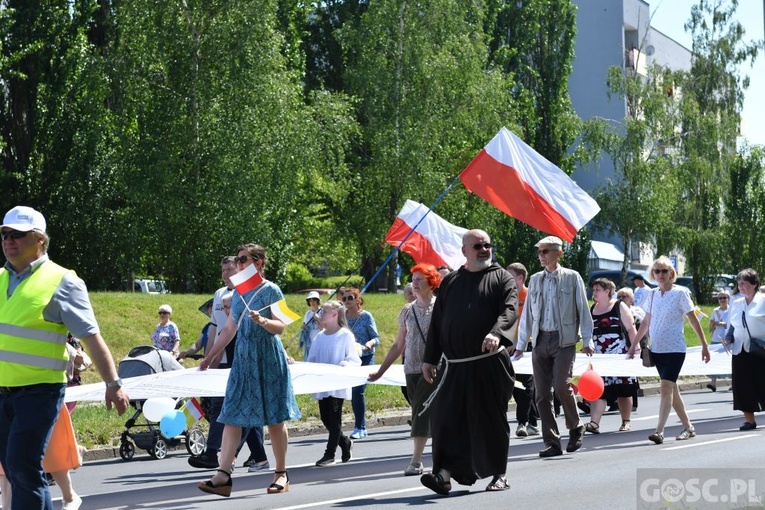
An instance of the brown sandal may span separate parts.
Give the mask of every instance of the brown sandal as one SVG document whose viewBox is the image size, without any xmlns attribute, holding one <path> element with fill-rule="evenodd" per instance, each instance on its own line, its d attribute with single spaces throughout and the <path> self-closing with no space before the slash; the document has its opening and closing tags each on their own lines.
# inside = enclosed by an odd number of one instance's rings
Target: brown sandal
<svg viewBox="0 0 765 510">
<path fill-rule="evenodd" d="M 267 488 L 267 494 L 274 494 L 288 492 L 290 485 L 289 476 L 287 470 L 282 471 L 274 471 L 274 474 L 280 476 L 277 476 L 277 481 L 283 474 L 286 478 L 286 481 L 284 485 L 281 485 L 274 482 Z"/>
<path fill-rule="evenodd" d="M 232 489 L 232 481 L 230 472 L 220 469 L 216 471 L 224 473 L 228 476 L 228 481 L 222 484 L 216 485 L 210 480 L 198 483 L 198 488 L 202 491 L 208 493 L 226 497 L 230 497 Z"/>
<path fill-rule="evenodd" d="M 488 491 L 500 491 L 509 490 L 510 486 L 507 481 L 506 476 L 502 475 L 495 475 L 492 480 L 487 486 L 485 490 Z"/>
</svg>

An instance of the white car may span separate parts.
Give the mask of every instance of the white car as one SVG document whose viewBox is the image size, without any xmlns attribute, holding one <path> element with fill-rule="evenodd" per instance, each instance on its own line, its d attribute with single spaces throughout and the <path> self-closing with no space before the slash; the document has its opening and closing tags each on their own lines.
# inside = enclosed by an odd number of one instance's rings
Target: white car
<svg viewBox="0 0 765 510">
<path fill-rule="evenodd" d="M 169 293 L 169 291 L 164 280 L 140 279 L 134 279 L 133 292 L 153 294 L 162 294 Z"/>
</svg>

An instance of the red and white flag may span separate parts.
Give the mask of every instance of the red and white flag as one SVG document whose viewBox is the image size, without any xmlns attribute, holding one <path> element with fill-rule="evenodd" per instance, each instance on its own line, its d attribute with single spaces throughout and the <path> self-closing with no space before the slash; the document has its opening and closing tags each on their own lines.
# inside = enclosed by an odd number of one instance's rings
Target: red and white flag
<svg viewBox="0 0 765 510">
<path fill-rule="evenodd" d="M 413 201 L 407 200 L 386 235 L 385 240 L 389 245 L 397 247 L 421 219 L 425 216 L 400 249 L 412 256 L 416 263 L 427 263 L 436 266 L 447 266 L 455 270 L 465 264 L 466 259 L 461 251 L 463 235 L 467 229 L 453 225 L 431 211 L 424 205 Z"/>
<path fill-rule="evenodd" d="M 241 271 L 230 277 L 232 283 L 239 294 L 243 296 L 243 295 L 259 286 L 264 281 L 254 264 L 251 264 Z"/>
<path fill-rule="evenodd" d="M 181 410 L 184 414 L 186 419 L 187 426 L 187 430 L 190 430 L 205 414 L 199 401 L 195 398 L 191 398 L 182 406 Z"/>
<path fill-rule="evenodd" d="M 503 127 L 459 176 L 466 188 L 506 214 L 546 233 L 556 235 L 571 243 L 578 231 L 600 211 L 599 205 L 566 174 L 507 129 Z"/>
</svg>

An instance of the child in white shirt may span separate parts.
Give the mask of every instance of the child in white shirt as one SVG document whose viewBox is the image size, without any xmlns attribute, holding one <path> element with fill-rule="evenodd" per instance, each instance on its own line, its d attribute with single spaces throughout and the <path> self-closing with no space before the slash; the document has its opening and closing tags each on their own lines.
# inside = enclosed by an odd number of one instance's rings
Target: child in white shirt
<svg viewBox="0 0 765 510">
<path fill-rule="evenodd" d="M 306 361 L 317 363 L 333 364 L 341 366 L 361 366 L 361 361 L 356 349 L 357 343 L 352 332 L 348 329 L 344 305 L 338 301 L 329 301 L 322 306 L 321 316 L 324 329 L 314 338 Z M 329 434 L 326 450 L 322 458 L 316 462 L 316 466 L 323 467 L 334 465 L 336 450 L 339 444 L 341 450 L 341 459 L 343 463 L 348 462 L 351 458 L 352 440 L 342 433 L 342 419 L 343 401 L 351 398 L 351 388 L 313 394 L 313 398 L 318 401 L 321 419 Z"/>
</svg>

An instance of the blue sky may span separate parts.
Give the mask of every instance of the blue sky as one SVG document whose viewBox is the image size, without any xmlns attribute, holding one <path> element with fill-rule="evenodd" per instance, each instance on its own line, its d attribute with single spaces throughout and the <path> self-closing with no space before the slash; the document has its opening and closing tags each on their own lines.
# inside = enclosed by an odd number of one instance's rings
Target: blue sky
<svg viewBox="0 0 765 510">
<path fill-rule="evenodd" d="M 749 75 L 751 82 L 746 94 L 742 118 L 742 129 L 743 135 L 750 145 L 765 145 L 765 53 L 761 51 L 753 67 L 747 65 L 742 71 Z M 690 16 L 691 7 L 697 4 L 697 0 L 649 0 L 650 5 L 653 16 L 651 23 L 654 27 L 687 47 L 691 49 L 692 43 L 690 34 L 685 32 L 683 26 Z M 746 30 L 745 36 L 747 40 L 761 40 L 765 37 L 764 33 L 763 0 L 740 0 L 736 13 L 736 17 Z"/>
</svg>

